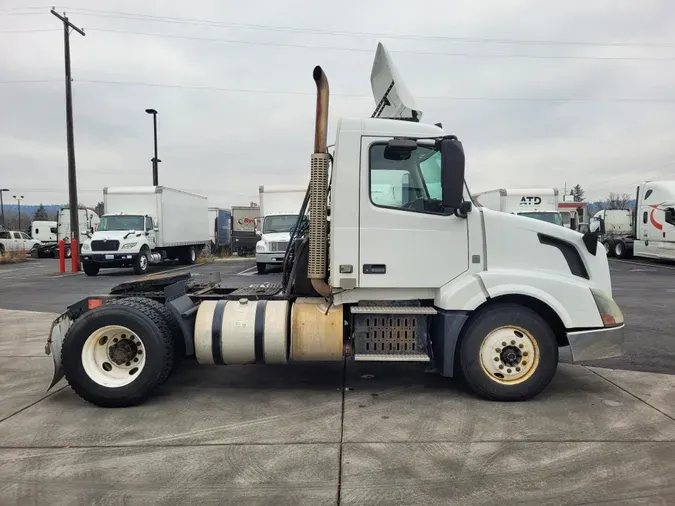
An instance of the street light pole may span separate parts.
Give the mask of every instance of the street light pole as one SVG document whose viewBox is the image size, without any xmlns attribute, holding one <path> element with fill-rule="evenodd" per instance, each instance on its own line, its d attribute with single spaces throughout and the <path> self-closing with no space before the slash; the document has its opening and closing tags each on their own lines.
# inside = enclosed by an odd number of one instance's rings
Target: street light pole
<svg viewBox="0 0 675 506">
<path fill-rule="evenodd" d="M 154 144 L 154 157 L 152 158 L 153 174 L 153 186 L 158 186 L 158 163 L 162 161 L 158 159 L 157 133 L 157 110 L 149 108 L 144 111 L 153 116 L 153 122 Z"/>
<path fill-rule="evenodd" d="M 18 197 L 15 195 L 13 195 L 13 198 L 17 200 L 18 208 L 18 230 L 21 231 L 21 212 L 20 203 L 23 198 L 24 200 L 24 196 L 22 195 Z"/>
<path fill-rule="evenodd" d="M 3 201 L 3 192 L 7 192 L 11 190 L 6 188 L 2 188 L 1 190 L 0 188 L 0 212 L 2 223 L 0 223 L 4 228 L 5 225 L 4 204 Z"/>
</svg>

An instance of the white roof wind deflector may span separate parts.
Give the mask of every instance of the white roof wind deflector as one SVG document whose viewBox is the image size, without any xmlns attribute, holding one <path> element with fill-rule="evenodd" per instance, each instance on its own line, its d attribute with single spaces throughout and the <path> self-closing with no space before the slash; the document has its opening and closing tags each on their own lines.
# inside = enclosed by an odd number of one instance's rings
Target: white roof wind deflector
<svg viewBox="0 0 675 506">
<path fill-rule="evenodd" d="M 378 43 L 377 49 L 371 73 L 371 85 L 376 108 L 372 116 L 374 118 L 387 118 L 419 121 L 422 116 L 422 111 L 418 109 L 412 95 L 403 81 L 388 51 L 382 43 Z"/>
</svg>

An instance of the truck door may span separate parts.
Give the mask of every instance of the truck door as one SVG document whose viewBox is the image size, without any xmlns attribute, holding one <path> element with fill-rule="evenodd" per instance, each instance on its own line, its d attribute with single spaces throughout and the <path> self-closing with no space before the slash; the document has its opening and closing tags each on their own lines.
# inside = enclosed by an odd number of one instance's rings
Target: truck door
<svg viewBox="0 0 675 506">
<path fill-rule="evenodd" d="M 437 207 L 441 198 L 440 153 L 431 147 L 419 146 L 407 160 L 388 160 L 384 155 L 387 138 L 369 138 L 362 139 L 359 241 L 359 287 L 435 288 L 444 285 L 468 269 L 467 220 L 442 211 Z"/>
<path fill-rule="evenodd" d="M 24 250 L 26 246 L 25 241 L 20 232 L 13 232 L 13 248 L 15 251 L 19 251 Z"/>
</svg>

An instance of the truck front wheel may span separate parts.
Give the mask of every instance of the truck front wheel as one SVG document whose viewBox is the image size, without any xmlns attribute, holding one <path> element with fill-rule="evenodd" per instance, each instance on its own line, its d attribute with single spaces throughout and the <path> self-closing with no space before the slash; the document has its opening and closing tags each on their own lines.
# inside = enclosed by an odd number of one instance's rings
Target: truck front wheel
<svg viewBox="0 0 675 506">
<path fill-rule="evenodd" d="M 121 407 L 141 404 L 165 381 L 172 369 L 174 356 L 171 331 L 166 323 L 157 313 L 142 306 L 120 305 L 109 303 L 88 312 L 78 319 L 69 330 L 64 340 L 61 355 L 66 379 L 75 392 L 85 400 L 102 407 Z"/>
<path fill-rule="evenodd" d="M 626 247 L 623 241 L 619 240 L 618 239 L 614 245 L 614 256 L 619 259 L 623 259 L 627 257 L 626 248 Z"/>
<path fill-rule="evenodd" d="M 134 262 L 134 266 L 133 266 L 135 274 L 144 274 L 148 272 L 149 263 L 148 254 L 146 250 L 141 250 L 137 256 Z"/>
<path fill-rule="evenodd" d="M 501 304 L 487 308 L 474 315 L 463 332 L 458 351 L 461 374 L 469 387 L 480 396 L 497 401 L 522 401 L 536 396 L 550 383 L 557 369 L 558 357 L 558 347 L 554 333 L 544 319 L 529 308 L 515 304 Z"/>
<path fill-rule="evenodd" d="M 99 273 L 100 267 L 99 265 L 92 262 L 83 262 L 82 266 L 84 271 L 87 276 L 95 276 Z"/>
</svg>

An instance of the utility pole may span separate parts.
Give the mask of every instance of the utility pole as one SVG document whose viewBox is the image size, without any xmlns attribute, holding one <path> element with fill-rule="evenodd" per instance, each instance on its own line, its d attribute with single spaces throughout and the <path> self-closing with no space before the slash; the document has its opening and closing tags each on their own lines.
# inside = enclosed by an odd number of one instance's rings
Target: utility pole
<svg viewBox="0 0 675 506">
<path fill-rule="evenodd" d="M 0 211 L 2 222 L 1 224 L 3 228 L 6 224 L 5 220 L 4 209 L 3 196 L 3 192 L 7 192 L 11 191 L 7 188 L 0 188 Z"/>
<path fill-rule="evenodd" d="M 77 242 L 79 248 L 78 202 L 73 127 L 72 85 L 70 51 L 70 28 L 85 37 L 85 32 L 70 22 L 65 14 L 62 16 L 53 9 L 51 9 L 51 13 L 60 20 L 62 21 L 64 29 L 64 48 L 65 70 L 66 106 L 67 136 L 68 170 L 69 198 L 70 222 L 71 230 L 71 239 Z M 78 251 L 73 251 L 73 257 L 77 256 Z M 77 262 L 77 268 L 79 271 L 79 262 Z"/>
</svg>

